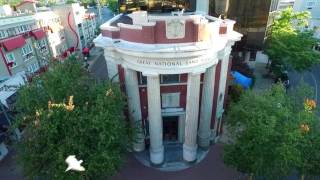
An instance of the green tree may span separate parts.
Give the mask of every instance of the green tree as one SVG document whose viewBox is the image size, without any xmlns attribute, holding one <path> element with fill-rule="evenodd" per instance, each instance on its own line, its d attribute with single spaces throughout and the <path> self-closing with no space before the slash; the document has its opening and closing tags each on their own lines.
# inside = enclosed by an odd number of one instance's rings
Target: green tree
<svg viewBox="0 0 320 180">
<path fill-rule="evenodd" d="M 119 13 L 119 8 L 118 1 L 116 0 L 106 0 L 106 4 L 111 11 L 116 14 Z"/>
<path fill-rule="evenodd" d="M 250 174 L 259 177 L 265 177 L 268 179 L 287 176 L 295 170 L 299 170 L 300 174 L 310 174 L 314 171 L 318 172 L 320 159 L 312 159 L 305 156 L 310 156 L 305 151 L 307 145 L 310 151 L 318 151 L 311 148 L 311 144 L 306 143 L 312 141 L 314 146 L 319 147 L 320 142 L 314 139 L 310 140 L 309 136 L 316 137 L 312 134 L 318 134 L 320 130 L 313 127 L 318 126 L 320 119 L 316 116 L 314 111 L 306 111 L 304 107 L 305 101 L 312 98 L 310 90 L 302 87 L 288 95 L 282 85 L 275 85 L 269 90 L 267 90 L 261 94 L 257 94 L 252 91 L 247 91 L 240 99 L 237 103 L 232 103 L 228 112 L 227 119 L 227 128 L 231 135 L 231 140 L 225 147 L 224 156 L 224 160 L 226 164 L 233 167 L 242 172 Z M 305 168 L 309 168 L 308 172 L 302 170 Z M 305 130 L 307 125 L 309 129 L 307 133 Z"/>
<path fill-rule="evenodd" d="M 23 1 L 21 0 L 0 0 L 0 5 L 4 5 L 8 4 L 9 5 L 14 6 L 20 3 L 21 2 Z"/>
<path fill-rule="evenodd" d="M 43 179 L 97 179 L 104 178 L 115 173 L 122 163 L 125 152 L 131 145 L 130 137 L 131 131 L 125 122 L 123 114 L 124 103 L 124 99 L 121 92 L 117 86 L 110 83 L 97 84 L 81 66 L 74 57 L 62 63 L 53 64 L 51 69 L 41 76 L 33 79 L 32 83 L 22 88 L 19 92 L 19 98 L 16 106 L 18 113 L 18 121 L 17 125 L 21 125 L 25 126 L 25 132 L 21 143 L 18 144 L 18 157 L 27 178 L 32 179 L 39 177 Z M 65 158 L 70 155 L 76 155 L 77 158 L 83 160 L 82 165 L 87 169 L 83 172 L 65 172 L 66 167 Z"/>
<path fill-rule="evenodd" d="M 271 69 L 277 73 L 281 67 L 291 67 L 296 70 L 301 71 L 309 68 L 313 65 L 320 62 L 320 57 L 319 53 L 315 52 L 313 48 L 316 44 L 317 40 L 313 36 L 313 30 L 307 30 L 304 28 L 308 25 L 308 21 L 310 17 L 310 13 L 306 11 L 304 12 L 294 12 L 292 8 L 288 8 L 283 10 L 279 16 L 275 19 L 270 29 L 270 33 L 267 40 L 266 52 L 271 60 L 272 64 Z"/>
</svg>

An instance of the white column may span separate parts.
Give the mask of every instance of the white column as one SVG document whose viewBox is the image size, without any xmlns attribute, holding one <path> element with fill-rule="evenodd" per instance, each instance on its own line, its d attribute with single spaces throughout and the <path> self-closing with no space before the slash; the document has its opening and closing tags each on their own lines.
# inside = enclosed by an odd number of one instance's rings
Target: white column
<svg viewBox="0 0 320 180">
<path fill-rule="evenodd" d="M 133 144 L 133 150 L 137 152 L 143 151 L 145 148 L 144 137 L 145 139 L 142 127 L 142 119 L 140 101 L 140 96 L 139 92 L 138 83 L 137 72 L 131 69 L 126 68 L 125 71 L 125 84 L 128 101 L 129 117 L 132 124 L 135 129 L 136 127 L 137 133 L 135 139 L 134 138 L 135 142 Z"/>
<path fill-rule="evenodd" d="M 199 104 L 200 82 L 200 73 L 194 74 L 195 73 L 190 73 L 188 74 L 187 95 L 186 115 L 185 126 L 185 138 L 183 146 L 183 156 L 184 160 L 188 162 L 192 162 L 196 160 L 197 152 L 197 132 L 198 122 Z"/>
<path fill-rule="evenodd" d="M 216 65 L 215 65 L 208 68 L 207 69 L 205 73 L 204 78 L 202 93 L 202 98 L 201 103 L 199 127 L 198 136 L 198 142 L 199 146 L 205 149 L 209 148 L 210 142 L 210 138 L 211 132 L 210 127 L 212 114 L 213 100 L 214 95 L 215 77 Z"/>
<path fill-rule="evenodd" d="M 148 108 L 149 125 L 150 143 L 150 159 L 153 164 L 157 165 L 163 163 L 164 157 L 163 136 L 163 125 L 161 111 L 160 90 L 160 86 L 159 75 L 147 75 L 147 86 Z"/>
<path fill-rule="evenodd" d="M 214 128 L 214 132 L 215 134 L 219 133 L 219 128 L 221 124 L 222 123 L 218 122 L 224 111 L 224 100 L 226 89 L 226 85 L 228 73 L 229 60 L 231 49 L 231 47 L 226 47 L 224 51 L 223 55 L 221 58 L 221 68 L 219 86 L 218 97 L 217 103 L 216 116 Z"/>
<path fill-rule="evenodd" d="M 113 82 L 119 82 L 118 67 L 117 63 L 109 57 L 105 56 L 105 58 L 107 66 L 108 76 L 109 80 L 111 80 L 112 78 Z M 105 54 L 107 53 L 109 52 L 105 52 Z"/>
</svg>

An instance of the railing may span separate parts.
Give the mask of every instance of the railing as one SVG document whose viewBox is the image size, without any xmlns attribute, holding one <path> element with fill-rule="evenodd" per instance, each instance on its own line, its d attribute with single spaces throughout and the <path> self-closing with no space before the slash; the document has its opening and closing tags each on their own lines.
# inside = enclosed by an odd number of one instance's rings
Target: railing
<svg viewBox="0 0 320 180">
<path fill-rule="evenodd" d="M 33 52 L 29 52 L 28 54 L 23 55 L 24 62 L 25 61 L 27 61 L 33 58 L 34 57 Z"/>
</svg>

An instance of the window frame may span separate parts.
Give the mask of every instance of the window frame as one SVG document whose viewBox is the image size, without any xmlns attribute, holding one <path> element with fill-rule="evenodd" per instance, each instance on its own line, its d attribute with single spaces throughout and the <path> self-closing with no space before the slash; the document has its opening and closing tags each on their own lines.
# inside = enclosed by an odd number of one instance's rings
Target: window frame
<svg viewBox="0 0 320 180">
<path fill-rule="evenodd" d="M 6 58 L 6 62 L 9 63 L 13 62 L 13 66 L 10 68 L 13 68 L 17 66 L 16 60 L 15 56 L 13 52 L 10 52 L 5 54 Z M 13 58 L 8 58 L 11 56 Z"/>
<path fill-rule="evenodd" d="M 310 0 L 306 1 L 306 8 L 309 9 L 315 8 L 316 4 L 316 1 L 314 0 Z"/>
<path fill-rule="evenodd" d="M 179 92 L 172 92 L 168 93 L 162 93 L 161 96 L 161 109 L 174 108 L 179 108 L 181 107 L 180 104 L 181 93 Z M 176 101 L 177 99 L 176 105 L 171 105 L 170 103 L 164 104 L 165 96 L 170 97 L 171 95 L 172 101 L 173 103 L 175 99 L 172 98 L 177 98 Z M 165 105 L 167 106 L 164 106 Z"/>
<path fill-rule="evenodd" d="M 181 83 L 181 74 L 164 74 L 160 75 L 160 84 L 174 84 Z M 173 75 L 178 75 L 178 81 L 176 82 L 164 82 L 164 76 L 175 76 Z"/>
<path fill-rule="evenodd" d="M 33 56 L 33 49 L 31 45 L 27 43 L 26 45 L 21 48 L 22 55 L 24 59 L 24 61 L 26 61 L 32 58 Z M 28 47 L 29 49 L 30 50 L 28 51 L 25 50 L 29 50 L 27 49 L 25 48 Z"/>
</svg>

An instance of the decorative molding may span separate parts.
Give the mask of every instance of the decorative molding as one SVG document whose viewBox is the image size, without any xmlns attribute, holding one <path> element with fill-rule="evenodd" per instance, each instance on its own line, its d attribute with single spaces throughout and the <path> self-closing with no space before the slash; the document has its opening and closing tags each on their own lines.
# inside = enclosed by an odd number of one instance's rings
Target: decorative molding
<svg viewBox="0 0 320 180">
<path fill-rule="evenodd" d="M 166 27 L 166 38 L 169 39 L 181 39 L 185 37 L 186 26 L 186 22 L 185 20 L 175 19 L 170 19 L 165 21 Z"/>
</svg>

